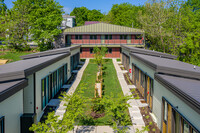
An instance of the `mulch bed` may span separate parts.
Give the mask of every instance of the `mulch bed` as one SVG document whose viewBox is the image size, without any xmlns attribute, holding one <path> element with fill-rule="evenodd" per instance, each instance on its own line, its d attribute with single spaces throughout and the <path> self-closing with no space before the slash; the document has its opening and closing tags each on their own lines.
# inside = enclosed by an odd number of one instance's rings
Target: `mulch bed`
<svg viewBox="0 0 200 133">
<path fill-rule="evenodd" d="M 141 113 L 145 124 L 145 126 L 149 126 L 149 133 L 160 133 L 160 131 L 156 124 L 152 119 L 150 113 L 151 112 L 149 108 L 150 107 L 139 107 Z"/>
<path fill-rule="evenodd" d="M 105 113 L 99 113 L 91 112 L 90 116 L 91 115 L 94 119 L 97 119 L 105 116 Z"/>
<path fill-rule="evenodd" d="M 124 77 L 127 84 L 130 85 L 134 85 L 132 80 L 130 79 L 129 74 L 130 73 L 124 73 Z"/>
<path fill-rule="evenodd" d="M 133 98 L 140 99 L 144 99 L 142 95 L 139 93 L 138 89 L 132 89 L 134 88 L 130 89 L 133 95 L 135 97 Z M 134 91 L 131 90 L 136 90 Z M 139 98 L 136 98 L 137 97 Z"/>
</svg>

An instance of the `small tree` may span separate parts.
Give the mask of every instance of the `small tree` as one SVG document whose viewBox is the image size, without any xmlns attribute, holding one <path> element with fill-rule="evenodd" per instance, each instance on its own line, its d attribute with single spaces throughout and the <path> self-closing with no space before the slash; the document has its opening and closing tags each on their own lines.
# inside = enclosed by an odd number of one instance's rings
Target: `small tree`
<svg viewBox="0 0 200 133">
<path fill-rule="evenodd" d="M 84 109 L 86 105 L 86 98 L 82 95 L 85 88 L 83 87 L 73 95 L 65 93 L 61 94 L 63 95 L 62 100 L 66 102 L 65 106 L 67 106 L 66 111 L 62 120 L 58 120 L 58 116 L 55 116 L 55 112 L 49 113 L 47 117 L 47 121 L 46 119 L 44 124 L 40 122 L 37 124 L 33 124 L 30 130 L 33 131 L 41 133 L 61 133 L 65 133 L 74 129 L 75 122 L 79 116 L 80 117 L 83 116 L 84 112 Z"/>
<path fill-rule="evenodd" d="M 124 133 L 126 132 L 128 128 L 126 126 L 130 124 L 131 122 L 130 123 L 130 118 L 128 114 L 126 112 L 129 106 L 131 106 L 126 102 L 131 99 L 131 96 L 123 96 L 119 95 L 118 97 L 120 98 L 114 98 L 113 94 L 112 93 L 110 97 L 104 97 L 103 101 L 104 101 L 105 106 L 106 110 L 106 113 L 112 117 L 112 121 L 110 121 L 110 123 L 114 130 L 118 132 L 119 133 Z"/>
</svg>

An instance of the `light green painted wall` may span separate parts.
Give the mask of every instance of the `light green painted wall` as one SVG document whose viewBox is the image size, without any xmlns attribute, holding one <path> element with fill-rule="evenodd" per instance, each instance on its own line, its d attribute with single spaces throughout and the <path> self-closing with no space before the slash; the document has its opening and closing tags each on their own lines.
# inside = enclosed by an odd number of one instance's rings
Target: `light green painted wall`
<svg viewBox="0 0 200 133">
<path fill-rule="evenodd" d="M 5 117 L 5 133 L 20 133 L 20 117 L 23 113 L 23 90 L 21 90 L 19 91 L 13 95 L 6 99 L 0 103 L 0 117 L 3 116 Z"/>
<path fill-rule="evenodd" d="M 41 79 L 42 79 L 59 68 L 65 64 L 68 63 L 68 70 L 69 68 L 68 75 L 68 79 L 71 76 L 70 71 L 70 57 L 67 57 L 63 59 L 43 69 L 37 72 L 36 71 L 35 77 L 36 75 L 36 97 L 37 95 L 36 100 L 36 107 L 38 107 L 37 111 L 36 109 L 37 116 L 37 120 L 38 122 L 43 114 L 41 99 Z"/>
<path fill-rule="evenodd" d="M 189 120 L 199 131 L 200 129 L 200 114 L 199 114 L 195 111 L 182 100 L 175 95 L 163 86 L 158 82 L 155 79 L 154 82 L 154 89 L 153 106 L 153 111 L 156 116 L 157 116 L 158 120 L 158 124 L 159 128 L 161 128 L 161 124 L 162 106 L 162 96 L 163 96 L 174 106 L 178 106 L 178 108 L 177 110 L 183 114 L 185 118 Z"/>
<path fill-rule="evenodd" d="M 24 96 L 23 101 L 23 105 L 24 113 L 34 113 L 34 88 L 33 79 L 34 81 L 33 76 L 33 74 L 27 77 L 28 81 L 28 86 L 23 89 L 23 93 L 24 91 L 23 96 Z"/>
</svg>

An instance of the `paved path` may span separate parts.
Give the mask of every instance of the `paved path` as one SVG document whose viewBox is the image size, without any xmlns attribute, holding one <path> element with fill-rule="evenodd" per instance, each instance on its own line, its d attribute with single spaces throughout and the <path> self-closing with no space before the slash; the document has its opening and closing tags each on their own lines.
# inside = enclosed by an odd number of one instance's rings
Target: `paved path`
<svg viewBox="0 0 200 133">
<path fill-rule="evenodd" d="M 75 91 L 81 80 L 83 73 L 89 62 L 89 58 L 88 60 L 87 58 L 84 64 L 80 70 L 78 72 L 77 70 L 77 75 L 75 80 L 72 85 L 69 89 L 69 91 L 67 93 L 72 95 Z M 59 116 L 58 119 L 61 120 L 63 119 L 63 116 L 66 110 L 66 106 L 64 106 L 65 102 L 66 101 L 61 101 L 58 107 L 55 112 L 56 113 L 54 114 Z M 69 85 L 64 85 L 67 86 Z"/>
<path fill-rule="evenodd" d="M 127 102 L 132 106 L 128 108 L 129 110 L 130 115 L 133 126 L 134 131 L 136 131 L 137 128 L 141 130 L 142 127 L 145 126 L 139 107 L 141 107 L 143 104 L 139 101 L 141 100 L 131 99 Z M 128 86 L 125 80 L 123 75 L 124 71 L 122 71 L 119 65 L 122 62 L 117 62 L 116 59 L 113 59 L 113 63 L 115 67 L 117 74 L 122 90 L 125 96 L 126 95 L 132 95 L 132 92 L 131 94 L 129 87 L 131 86 Z"/>
</svg>

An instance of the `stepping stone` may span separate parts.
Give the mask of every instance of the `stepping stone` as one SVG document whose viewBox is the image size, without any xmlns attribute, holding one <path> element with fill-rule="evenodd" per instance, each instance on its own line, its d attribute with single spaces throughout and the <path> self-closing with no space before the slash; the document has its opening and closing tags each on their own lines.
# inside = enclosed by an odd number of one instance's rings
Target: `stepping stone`
<svg viewBox="0 0 200 133">
<path fill-rule="evenodd" d="M 132 106 L 134 107 L 129 107 L 129 112 L 131 113 L 140 112 L 140 109 L 136 106 Z"/>
<path fill-rule="evenodd" d="M 79 68 L 83 66 L 84 65 L 79 65 L 76 67 L 80 67 Z"/>
<path fill-rule="evenodd" d="M 78 73 L 78 70 L 73 70 L 72 73 Z"/>
<path fill-rule="evenodd" d="M 96 133 L 96 127 L 94 126 L 78 126 L 76 130 L 76 133 Z"/>
<path fill-rule="evenodd" d="M 133 119 L 132 122 L 133 125 L 145 125 L 144 121 L 142 120 L 144 119 Z"/>
<path fill-rule="evenodd" d="M 122 64 L 122 62 L 117 62 L 118 64 Z"/>
<path fill-rule="evenodd" d="M 142 116 L 140 112 L 136 112 L 131 114 L 130 114 L 133 118 L 134 119 L 142 119 Z"/>
<path fill-rule="evenodd" d="M 122 70 L 123 73 L 127 73 L 129 71 L 125 70 Z"/>
<path fill-rule="evenodd" d="M 84 64 L 86 62 L 81 62 L 80 60 L 79 64 Z"/>
<path fill-rule="evenodd" d="M 49 103 L 46 105 L 51 106 L 57 107 L 58 105 L 59 107 L 60 101 L 60 99 L 51 99 Z"/>
<path fill-rule="evenodd" d="M 67 89 L 71 87 L 71 85 L 63 85 L 62 88 Z"/>
<path fill-rule="evenodd" d="M 135 89 L 137 87 L 134 85 L 128 85 L 129 89 Z"/>
<path fill-rule="evenodd" d="M 95 127 L 97 128 L 97 133 L 113 133 L 115 131 L 111 128 L 113 127 L 107 126 L 99 126 Z"/>
<path fill-rule="evenodd" d="M 119 67 L 125 67 L 123 65 L 119 65 Z"/>
</svg>

